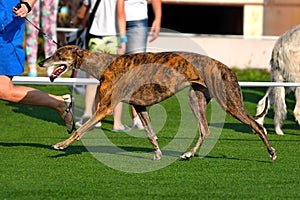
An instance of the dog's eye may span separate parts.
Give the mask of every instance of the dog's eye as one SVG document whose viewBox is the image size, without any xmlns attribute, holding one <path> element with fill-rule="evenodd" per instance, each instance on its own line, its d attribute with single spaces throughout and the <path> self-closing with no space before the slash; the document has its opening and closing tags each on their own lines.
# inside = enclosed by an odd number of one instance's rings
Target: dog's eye
<svg viewBox="0 0 300 200">
<path fill-rule="evenodd" d="M 56 52 L 56 56 L 60 58 L 61 57 L 61 53 L 60 52 Z"/>
</svg>

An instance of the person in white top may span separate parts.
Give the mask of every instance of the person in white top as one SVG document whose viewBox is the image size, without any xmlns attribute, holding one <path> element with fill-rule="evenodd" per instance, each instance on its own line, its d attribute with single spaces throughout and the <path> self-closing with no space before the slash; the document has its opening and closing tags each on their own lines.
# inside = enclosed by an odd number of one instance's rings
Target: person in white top
<svg viewBox="0 0 300 200">
<path fill-rule="evenodd" d="M 91 50 L 100 51 L 106 53 L 116 54 L 119 41 L 117 36 L 118 34 L 118 30 L 116 16 L 116 0 L 101 0 L 96 11 L 89 33 L 88 49 Z M 82 126 L 92 115 L 95 111 L 94 106 L 94 102 L 96 91 L 98 86 L 94 85 L 86 85 L 85 103 L 85 107 L 84 112 L 80 120 L 74 124 L 78 127 Z M 112 132 L 127 132 L 131 129 L 126 125 L 122 124 L 121 120 L 122 110 L 122 103 L 119 103 L 114 110 L 114 122 Z M 81 10 L 88 10 L 89 7 L 91 12 L 97 0 L 83 0 L 83 7 L 81 7 Z M 101 125 L 101 121 L 94 126 L 99 128 Z M 85 14 L 81 12 L 79 18 L 83 18 Z"/>
<path fill-rule="evenodd" d="M 105 0 L 100 0 L 100 3 L 95 13 L 95 18 L 94 16 L 93 22 L 91 26 L 90 31 L 89 33 L 96 36 L 117 36 L 118 30 L 116 19 L 116 0 L 109 0 L 111 1 Z M 97 0 L 83 0 L 83 4 L 86 6 L 90 6 L 90 12 L 92 12 L 92 8 L 93 8 Z"/>
<path fill-rule="evenodd" d="M 117 9 L 118 25 L 120 37 L 120 47 L 118 50 L 119 54 L 129 53 L 146 52 L 148 33 L 148 15 L 147 0 L 117 0 Z M 161 0 L 152 0 L 152 6 L 155 16 L 150 29 L 150 38 L 149 42 L 154 41 L 158 36 L 160 31 L 162 14 L 162 5 Z M 132 128 L 143 129 L 143 126 L 134 108 L 132 107 Z"/>
</svg>

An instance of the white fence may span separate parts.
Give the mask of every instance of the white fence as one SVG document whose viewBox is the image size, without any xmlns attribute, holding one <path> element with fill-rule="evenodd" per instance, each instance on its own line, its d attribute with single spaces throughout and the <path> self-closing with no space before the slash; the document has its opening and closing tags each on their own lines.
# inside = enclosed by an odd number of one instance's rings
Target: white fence
<svg viewBox="0 0 300 200">
<path fill-rule="evenodd" d="M 14 77 L 13 78 L 13 83 L 16 84 L 24 84 L 43 85 L 52 85 L 50 84 L 57 85 L 95 85 L 99 84 L 99 81 L 97 79 L 83 78 L 56 78 L 54 82 L 51 82 L 49 78 L 50 77 L 32 77 L 20 76 L 16 76 Z"/>
<path fill-rule="evenodd" d="M 58 78 L 53 82 L 52 83 L 48 77 L 33 77 L 19 76 L 15 76 L 13 79 L 13 83 L 16 84 L 23 84 L 44 85 L 52 85 L 50 84 L 57 85 L 92 85 L 99 84 L 99 82 L 97 79 L 83 78 Z M 282 82 L 239 82 L 240 87 L 278 87 L 282 86 L 287 87 L 300 87 L 300 83 Z"/>
</svg>

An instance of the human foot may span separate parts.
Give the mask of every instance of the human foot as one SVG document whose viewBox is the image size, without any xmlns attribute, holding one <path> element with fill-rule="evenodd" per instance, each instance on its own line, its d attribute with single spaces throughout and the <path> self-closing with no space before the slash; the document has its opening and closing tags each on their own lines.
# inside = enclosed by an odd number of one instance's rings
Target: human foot
<svg viewBox="0 0 300 200">
<path fill-rule="evenodd" d="M 62 96 L 66 105 L 66 108 L 61 116 L 64 120 L 66 124 L 67 128 L 67 132 L 70 134 L 74 130 L 75 126 L 74 121 L 72 110 L 72 96 L 68 94 Z"/>
</svg>

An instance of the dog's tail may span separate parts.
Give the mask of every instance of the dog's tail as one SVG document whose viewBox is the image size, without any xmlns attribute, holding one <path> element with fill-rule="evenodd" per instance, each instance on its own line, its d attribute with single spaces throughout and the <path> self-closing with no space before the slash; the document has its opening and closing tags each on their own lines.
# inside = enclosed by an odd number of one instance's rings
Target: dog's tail
<svg viewBox="0 0 300 200">
<path fill-rule="evenodd" d="M 266 114 L 268 110 L 268 105 L 269 101 L 268 103 L 269 100 L 267 96 L 265 99 L 265 104 L 264 109 L 261 113 L 256 115 L 257 116 L 253 116 L 254 119 L 256 120 L 266 115 Z"/>
<path fill-rule="evenodd" d="M 262 118 L 266 115 L 269 108 L 269 95 L 271 91 L 271 88 L 269 88 L 266 93 L 264 97 L 259 101 L 257 108 L 256 116 L 253 116 L 255 120 Z M 264 105 L 263 111 L 261 111 L 262 109 L 263 103 Z"/>
</svg>

